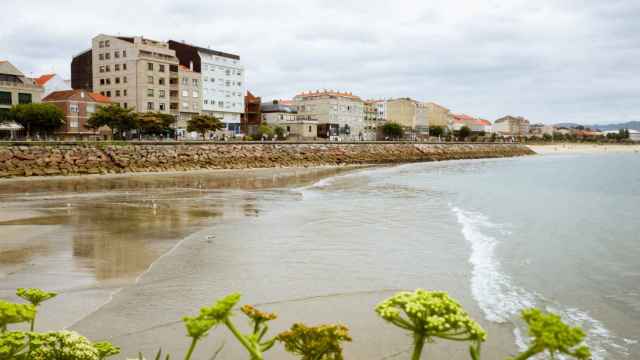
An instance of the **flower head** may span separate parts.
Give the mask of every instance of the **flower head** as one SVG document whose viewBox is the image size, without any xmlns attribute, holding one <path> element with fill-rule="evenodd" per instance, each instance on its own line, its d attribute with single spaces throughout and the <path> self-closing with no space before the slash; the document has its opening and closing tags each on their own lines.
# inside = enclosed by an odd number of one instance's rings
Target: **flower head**
<svg viewBox="0 0 640 360">
<path fill-rule="evenodd" d="M 226 320 L 231 314 L 233 308 L 241 298 L 241 295 L 237 293 L 233 293 L 219 300 L 210 307 L 205 307 L 200 310 L 200 315 L 207 318 L 220 322 Z"/>
<path fill-rule="evenodd" d="M 277 316 L 275 313 L 271 313 L 263 312 L 250 305 L 246 305 L 242 306 L 241 310 L 245 315 L 251 319 L 256 323 L 261 323 L 267 321 L 273 320 L 277 318 Z"/>
<path fill-rule="evenodd" d="M 591 356 L 589 349 L 584 345 L 579 346 L 585 338 L 585 332 L 577 327 L 571 327 L 563 322 L 558 315 L 547 313 L 543 313 L 538 309 L 527 309 L 522 311 L 522 318 L 527 323 L 529 335 L 532 337 L 532 346 L 539 352 L 547 350 L 552 354 L 558 352 L 573 356 L 579 359 L 589 359 Z M 570 350 L 577 346 L 576 350 Z"/>
<path fill-rule="evenodd" d="M 28 341 L 28 338 L 26 333 L 18 331 L 12 331 L 10 332 L 5 332 L 0 334 L 0 359 L 12 359 L 16 357 L 16 354 L 20 352 L 26 345 Z"/>
<path fill-rule="evenodd" d="M 26 288 L 20 288 L 16 290 L 16 295 L 31 303 L 32 305 L 37 306 L 41 303 L 54 297 L 57 296 L 57 293 L 44 291 L 40 289 L 34 288 L 24 289 Z"/>
<path fill-rule="evenodd" d="M 290 330 L 280 333 L 276 338 L 276 340 L 283 343 L 287 351 L 302 356 L 303 360 L 317 359 L 338 360 L 343 360 L 341 342 L 350 342 L 352 340 L 348 333 L 348 327 L 341 325 L 334 325 L 334 324 L 311 327 L 299 323 L 293 325 Z"/>
<path fill-rule="evenodd" d="M 119 354 L 120 352 L 120 348 L 115 346 L 109 342 L 103 341 L 105 342 L 97 342 L 93 344 L 94 348 L 98 351 L 99 357 L 99 359 L 102 359 Z"/>
<path fill-rule="evenodd" d="M 28 304 L 21 304 L 11 303 L 0 299 L 0 329 L 3 329 L 9 324 L 28 322 L 34 319 L 36 314 L 36 309 L 34 305 Z"/>
<path fill-rule="evenodd" d="M 433 292 L 420 289 L 413 292 L 400 292 L 376 306 L 376 311 L 381 317 L 397 326 L 421 335 L 427 338 L 440 337 L 455 338 L 461 340 L 483 341 L 487 338 L 485 331 L 474 321 L 469 317 L 460 304 L 443 292 Z"/>
<path fill-rule="evenodd" d="M 100 360 L 100 352 L 88 339 L 75 332 L 67 331 L 58 331 L 60 332 L 38 333 L 29 333 L 30 339 L 30 360 L 47 360 L 54 359 L 77 360 Z"/>
<path fill-rule="evenodd" d="M 195 317 L 184 317 L 183 320 L 189 337 L 196 339 L 200 338 L 207 335 L 208 331 L 216 325 L 218 321 L 200 315 Z"/>
</svg>

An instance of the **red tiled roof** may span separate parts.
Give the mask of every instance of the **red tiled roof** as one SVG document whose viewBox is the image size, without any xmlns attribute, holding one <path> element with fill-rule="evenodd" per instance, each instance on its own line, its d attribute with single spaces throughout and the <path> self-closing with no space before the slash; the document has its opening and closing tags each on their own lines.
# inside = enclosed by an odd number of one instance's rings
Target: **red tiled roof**
<svg viewBox="0 0 640 360">
<path fill-rule="evenodd" d="M 295 96 L 315 97 L 326 96 L 333 96 L 349 98 L 359 100 L 361 100 L 361 98 L 352 94 L 353 93 L 347 92 L 343 92 L 331 90 L 325 90 L 321 91 L 319 90 L 314 91 L 304 92 L 303 92 Z"/>
<path fill-rule="evenodd" d="M 55 74 L 45 74 L 35 79 L 36 84 L 40 86 L 44 86 L 49 80 L 55 76 Z"/>
<path fill-rule="evenodd" d="M 42 99 L 43 102 L 52 101 L 61 101 L 68 100 L 73 97 L 83 92 L 89 97 L 88 101 L 92 100 L 96 102 L 106 103 L 110 103 L 111 101 L 109 98 L 100 94 L 87 91 L 83 90 L 66 90 L 64 91 L 57 91 L 53 92 Z"/>
</svg>

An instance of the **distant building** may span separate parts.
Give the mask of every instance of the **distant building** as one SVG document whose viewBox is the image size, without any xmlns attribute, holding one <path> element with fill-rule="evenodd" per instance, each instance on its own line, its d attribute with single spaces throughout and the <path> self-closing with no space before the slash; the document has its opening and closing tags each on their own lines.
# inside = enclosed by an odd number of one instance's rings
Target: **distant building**
<svg viewBox="0 0 640 360">
<path fill-rule="evenodd" d="M 364 139 L 365 133 L 364 110 L 364 103 L 361 98 L 348 92 L 330 91 L 325 90 L 323 91 L 316 91 L 304 92 L 295 96 L 293 101 L 299 115 L 304 118 L 317 120 L 318 124 L 329 124 L 328 129 L 338 129 L 336 136 L 344 140 L 353 140 Z"/>
<path fill-rule="evenodd" d="M 493 126 L 495 132 L 505 135 L 516 136 L 525 136 L 529 134 L 529 121 L 523 117 L 517 117 L 508 115 L 499 119 L 495 121 Z"/>
<path fill-rule="evenodd" d="M 217 117 L 224 123 L 226 132 L 230 135 L 241 135 L 241 117 L 245 109 L 245 101 L 244 67 L 241 62 L 239 55 L 232 54 L 192 45 L 181 42 L 170 40 L 167 45 L 173 50 L 178 58 L 181 65 L 185 66 L 193 71 L 201 74 L 202 82 L 202 103 L 201 108 L 203 113 Z"/>
<path fill-rule="evenodd" d="M 427 102 L 425 104 L 427 120 L 429 126 L 438 126 L 444 128 L 448 128 L 451 114 L 450 110 L 440 105 L 433 102 Z"/>
<path fill-rule="evenodd" d="M 178 67 L 177 78 L 173 76 L 172 81 L 177 82 L 177 89 L 175 83 L 170 83 L 171 90 L 170 97 L 172 99 L 178 99 L 177 104 L 174 100 L 171 104 L 171 113 L 177 116 L 177 124 L 176 129 L 179 137 L 185 136 L 188 122 L 194 115 L 198 115 L 201 111 L 202 103 L 202 97 L 201 74 L 190 69 L 180 64 Z M 161 89 L 159 94 L 160 100 L 167 97 L 165 90 Z M 197 138 L 198 134 L 191 134 L 193 138 Z"/>
<path fill-rule="evenodd" d="M 375 100 L 376 111 L 377 121 L 381 124 L 382 124 L 387 121 L 386 114 L 386 100 Z"/>
<path fill-rule="evenodd" d="M 318 121 L 308 116 L 303 115 L 299 115 L 294 107 L 290 105 L 280 103 L 277 99 L 269 103 L 262 103 L 261 106 L 262 121 L 272 126 L 279 126 L 283 128 L 288 138 L 292 139 L 305 140 L 315 139 L 317 136 L 317 131 Z"/>
<path fill-rule="evenodd" d="M 386 101 L 386 120 L 390 122 L 394 122 L 399 124 L 404 127 L 421 132 L 428 132 L 429 123 L 428 118 L 428 108 L 426 104 L 410 98 L 399 98 L 397 99 L 391 99 Z"/>
<path fill-rule="evenodd" d="M 22 104 L 37 103 L 41 102 L 44 90 L 41 86 L 37 85 L 34 80 L 25 76 L 24 74 L 8 61 L 0 61 L 0 119 L 3 112 L 8 112 L 13 105 Z"/>
<path fill-rule="evenodd" d="M 451 131 L 459 131 L 463 127 L 467 127 L 474 133 L 493 133 L 493 128 L 491 122 L 487 120 L 483 119 L 476 118 L 465 114 L 451 114 Z"/>
<path fill-rule="evenodd" d="M 71 64 L 71 88 L 77 90 L 86 90 L 93 91 L 93 49 L 89 49 L 73 57 Z"/>
<path fill-rule="evenodd" d="M 629 139 L 636 142 L 640 142 L 640 131 L 630 129 L 629 132 Z"/>
<path fill-rule="evenodd" d="M 35 83 L 40 86 L 43 87 L 44 91 L 43 96 L 46 96 L 50 94 L 55 91 L 60 91 L 71 90 L 71 88 L 66 80 L 60 76 L 56 74 L 46 74 L 34 79 Z"/>
<path fill-rule="evenodd" d="M 364 140 L 375 140 L 376 138 L 377 127 L 380 122 L 378 119 L 378 115 L 377 104 L 375 100 L 365 100 L 364 103 Z"/>
<path fill-rule="evenodd" d="M 529 133 L 534 136 L 541 137 L 545 135 L 549 135 L 553 136 L 554 130 L 553 126 L 540 123 L 538 124 L 531 124 L 529 127 Z"/>
<path fill-rule="evenodd" d="M 56 131 L 55 135 L 68 140 L 75 140 L 100 137 L 104 134 L 97 130 L 90 129 L 86 127 L 87 121 L 92 114 L 96 111 L 99 106 L 107 105 L 111 103 L 110 99 L 105 96 L 95 93 L 83 90 L 68 90 L 64 91 L 57 91 L 53 92 L 44 98 L 42 103 L 49 103 L 55 105 L 63 111 L 65 116 L 65 123 L 64 127 Z"/>
<path fill-rule="evenodd" d="M 244 112 L 241 117 L 241 131 L 245 134 L 252 136 L 256 134 L 258 126 L 262 123 L 261 102 L 261 97 L 257 97 L 248 90 L 244 98 L 245 108 Z"/>
</svg>

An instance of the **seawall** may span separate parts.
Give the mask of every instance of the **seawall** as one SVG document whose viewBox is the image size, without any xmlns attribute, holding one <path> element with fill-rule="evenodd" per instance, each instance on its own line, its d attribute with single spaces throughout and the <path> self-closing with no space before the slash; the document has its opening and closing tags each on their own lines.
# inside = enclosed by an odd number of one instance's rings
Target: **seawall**
<svg viewBox="0 0 640 360">
<path fill-rule="evenodd" d="M 360 164 L 383 164 L 464 159 L 491 158 L 531 155 L 533 151 L 524 145 L 495 143 L 376 143 L 370 142 L 348 143 L 213 143 L 191 142 L 177 143 L 169 142 L 91 143 L 74 142 L 58 143 L 21 142 L 0 144 L 0 177 L 11 177 L 149 172 L 178 171 L 209 169 L 227 169 L 318 166 Z"/>
</svg>

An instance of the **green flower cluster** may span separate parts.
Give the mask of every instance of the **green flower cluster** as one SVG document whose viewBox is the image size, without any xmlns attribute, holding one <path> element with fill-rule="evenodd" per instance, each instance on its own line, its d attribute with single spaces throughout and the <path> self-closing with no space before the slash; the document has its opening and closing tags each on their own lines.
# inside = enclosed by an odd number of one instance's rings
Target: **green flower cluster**
<svg viewBox="0 0 640 360">
<path fill-rule="evenodd" d="M 6 330 L 7 325 L 32 321 L 36 315 L 36 309 L 34 305 L 28 304 L 21 304 L 11 303 L 0 299 L 0 331 Z"/>
<path fill-rule="evenodd" d="M 377 313 L 384 319 L 403 329 L 423 334 L 428 338 L 435 337 L 458 340 L 470 340 L 485 341 L 486 333 L 464 310 L 461 305 L 451 298 L 444 292 L 431 292 L 419 289 L 414 292 L 401 292 L 379 304 L 376 308 Z"/>
<path fill-rule="evenodd" d="M 205 307 L 200 310 L 200 315 L 209 319 L 219 322 L 226 320 L 231 314 L 233 308 L 239 301 L 242 296 L 238 293 L 233 293 L 219 300 L 210 307 Z"/>
<path fill-rule="evenodd" d="M 97 349 L 99 355 L 99 359 L 102 359 L 119 354 L 121 349 L 108 342 L 105 341 L 101 342 L 97 342 L 92 345 Z"/>
<path fill-rule="evenodd" d="M 16 292 L 17 296 L 31 303 L 32 305 L 37 306 L 43 302 L 57 296 L 57 293 L 44 291 L 40 289 L 34 288 L 24 289 L 26 288 L 19 288 Z"/>
<path fill-rule="evenodd" d="M 283 343 L 287 351 L 300 356 L 302 360 L 343 360 L 341 343 L 353 341 L 349 335 L 347 327 L 342 325 L 323 325 L 311 327 L 299 323 L 293 325 L 290 330 L 280 333 L 276 338 L 276 340 Z"/>
<path fill-rule="evenodd" d="M 18 331 L 14 331 L 10 332 L 4 332 L 0 334 L 0 360 L 16 359 L 18 354 L 27 346 L 28 338 L 26 333 Z"/>
<path fill-rule="evenodd" d="M 49 360 L 53 359 L 76 360 L 100 360 L 100 353 L 94 346 L 91 341 L 75 332 L 67 331 L 58 331 L 60 332 L 38 333 L 30 333 L 30 348 L 28 353 L 29 359 L 36 360 Z"/>
<path fill-rule="evenodd" d="M 580 345 L 585 337 L 585 333 L 579 328 L 575 327 L 571 327 L 564 323 L 558 315 L 547 313 L 543 313 L 538 309 L 527 309 L 522 311 L 522 318 L 527 323 L 529 336 L 532 337 L 531 345 L 528 350 L 513 359 L 520 360 L 527 359 L 537 354 L 548 351 L 553 359 L 557 353 L 568 355 L 578 359 L 588 359 L 592 357 L 589 348 L 584 345 Z"/>
</svg>

